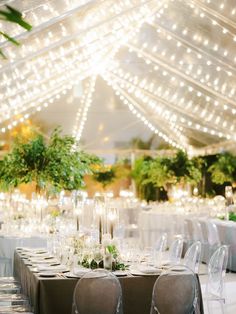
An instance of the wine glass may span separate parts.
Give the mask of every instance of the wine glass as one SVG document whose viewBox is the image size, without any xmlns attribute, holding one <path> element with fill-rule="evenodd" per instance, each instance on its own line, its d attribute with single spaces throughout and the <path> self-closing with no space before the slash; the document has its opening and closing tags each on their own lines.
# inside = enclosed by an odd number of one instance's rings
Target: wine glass
<svg viewBox="0 0 236 314">
<path fill-rule="evenodd" d="M 79 264 L 79 267 L 83 267 L 82 263 L 83 265 L 84 255 L 84 251 L 83 250 L 79 250 L 79 252 L 77 254 L 77 267 Z"/>
<path fill-rule="evenodd" d="M 100 248 L 96 248 L 98 249 L 95 249 L 94 254 L 94 260 L 96 263 L 98 269 L 99 267 L 99 263 L 103 260 L 103 256 L 102 251 Z"/>
<path fill-rule="evenodd" d="M 91 268 L 91 264 L 94 258 L 94 255 L 92 251 L 90 250 L 88 250 L 86 254 L 87 259 L 89 268 Z"/>
</svg>

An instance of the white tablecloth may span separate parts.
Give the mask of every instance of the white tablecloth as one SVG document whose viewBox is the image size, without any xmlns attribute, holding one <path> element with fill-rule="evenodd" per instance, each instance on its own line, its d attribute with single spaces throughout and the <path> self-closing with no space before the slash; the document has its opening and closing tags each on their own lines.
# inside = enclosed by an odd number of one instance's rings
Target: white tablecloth
<svg viewBox="0 0 236 314">
<path fill-rule="evenodd" d="M 224 221 L 217 219 L 211 220 L 216 224 L 218 231 L 221 244 L 224 244 L 229 246 L 229 264 L 230 270 L 234 271 L 235 273 L 236 269 L 236 222 L 230 221 Z"/>
<path fill-rule="evenodd" d="M 144 247 L 153 247 L 158 239 L 163 233 L 167 233 L 168 239 L 168 246 L 171 242 L 173 240 L 174 236 L 180 234 L 184 234 L 184 221 L 187 217 L 191 217 L 195 214 L 187 214 L 166 212 L 158 212 L 154 210 L 149 211 L 142 211 L 139 216 L 138 226 L 139 226 L 141 246 Z"/>
<path fill-rule="evenodd" d="M 13 272 L 13 261 L 14 251 L 17 247 L 21 247 L 38 248 L 47 247 L 47 242 L 45 238 L 37 236 L 28 237 L 0 236 L 0 276 L 12 276 Z"/>
</svg>

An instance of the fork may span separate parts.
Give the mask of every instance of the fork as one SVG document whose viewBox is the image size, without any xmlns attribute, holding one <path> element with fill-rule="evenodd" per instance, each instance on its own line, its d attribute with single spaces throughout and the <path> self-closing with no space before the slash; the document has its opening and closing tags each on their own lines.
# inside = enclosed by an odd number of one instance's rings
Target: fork
<svg viewBox="0 0 236 314">
<path fill-rule="evenodd" d="M 57 273 L 57 276 L 60 278 L 66 278 L 66 276 L 62 273 Z"/>
</svg>

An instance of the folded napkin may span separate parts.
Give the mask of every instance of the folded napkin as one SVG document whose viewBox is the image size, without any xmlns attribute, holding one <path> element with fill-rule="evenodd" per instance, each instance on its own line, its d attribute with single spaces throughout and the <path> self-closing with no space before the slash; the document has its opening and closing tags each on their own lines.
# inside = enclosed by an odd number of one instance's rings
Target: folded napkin
<svg viewBox="0 0 236 314">
<path fill-rule="evenodd" d="M 144 273 L 148 273 L 146 274 L 153 273 L 157 273 L 159 271 L 156 267 L 144 265 L 139 265 L 138 268 L 138 270 Z"/>
<path fill-rule="evenodd" d="M 44 265 L 38 265 L 37 267 L 39 271 L 48 271 L 53 272 L 51 271 L 56 272 L 66 272 L 68 269 L 69 268 L 65 265 L 58 265 L 54 266 Z"/>
<path fill-rule="evenodd" d="M 75 267 L 73 271 L 74 274 L 78 276 L 81 276 L 90 271 L 92 270 L 88 268 L 83 268 Z"/>
</svg>

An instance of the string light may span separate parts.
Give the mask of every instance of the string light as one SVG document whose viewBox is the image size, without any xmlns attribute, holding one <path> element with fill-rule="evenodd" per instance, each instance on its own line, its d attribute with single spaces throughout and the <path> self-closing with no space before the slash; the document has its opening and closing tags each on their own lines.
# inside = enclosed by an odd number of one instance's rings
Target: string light
<svg viewBox="0 0 236 314">
<path fill-rule="evenodd" d="M 80 141 L 87 117 L 88 112 L 90 105 L 91 107 L 92 100 L 92 96 L 94 92 L 95 88 L 96 80 L 96 76 L 93 76 L 86 85 L 85 92 L 84 92 L 82 97 L 80 103 L 76 116 L 75 126 L 74 126 L 72 134 L 76 139 L 78 142 Z"/>
<path fill-rule="evenodd" d="M 171 135 L 166 134 L 158 128 L 151 123 L 140 111 L 140 110 L 136 108 L 139 107 L 137 103 L 127 95 L 128 94 L 121 89 L 108 77 L 107 78 L 105 74 L 103 74 L 103 78 L 107 81 L 108 85 L 112 87 L 114 90 L 116 95 L 120 97 L 121 101 L 126 105 L 127 105 L 131 112 L 138 118 L 151 130 L 165 141 L 174 147 L 185 150 L 183 149 L 187 148 L 175 141 L 176 140 L 171 139 Z M 173 137 L 173 132 L 172 135 Z"/>
<path fill-rule="evenodd" d="M 199 0 L 182 1 L 178 0 L 161 1 L 147 0 L 118 0 L 113 4 L 107 0 L 96 2 L 84 0 L 78 2 L 65 0 L 63 6 L 59 6 L 56 0 L 51 0 L 41 4 L 34 4 L 23 11 L 24 17 L 34 25 L 33 31 L 24 33 L 18 26 L 12 27 L 11 34 L 21 41 L 21 47 L 15 47 L 6 42 L 2 42 L 1 46 L 11 61 L 0 60 L 0 123 L 6 122 L 0 131 L 6 132 L 35 112 L 40 111 L 55 101 L 75 84 L 84 80 L 86 86 L 76 118 L 73 134 L 80 140 L 84 128 L 88 110 L 91 105 L 96 77 L 101 75 L 129 108 L 145 125 L 172 145 L 191 150 L 188 139 L 195 139 L 203 145 L 214 138 L 216 142 L 223 139 L 235 140 L 236 104 L 236 76 L 235 63 L 236 37 L 234 31 L 236 24 L 233 20 L 236 10 L 225 1 Z M 206 24 L 208 29 L 202 31 Z M 161 120 L 165 122 L 160 128 Z"/>
<path fill-rule="evenodd" d="M 140 83 L 135 85 L 134 79 L 130 79 L 124 83 L 124 79 L 121 79 L 117 76 L 112 75 L 111 79 L 118 82 L 119 85 L 128 89 L 128 92 L 133 94 L 137 97 L 143 102 L 145 103 L 145 106 L 150 106 L 152 110 L 156 112 L 159 116 L 175 125 L 179 130 L 181 126 L 177 126 L 176 122 L 179 121 L 183 124 L 188 128 L 194 129 L 194 128 L 205 133 L 208 129 L 208 133 L 212 133 L 221 137 L 224 135 L 228 140 L 232 137 L 227 133 L 223 132 L 219 132 L 212 128 L 212 124 L 208 124 L 205 120 L 204 122 L 196 125 L 196 116 L 186 112 L 185 113 L 187 116 L 187 120 L 183 118 L 183 108 L 179 109 L 178 107 L 171 103 L 166 102 L 163 98 L 157 97 L 150 92 L 147 84 L 142 86 L 142 90 L 139 86 L 143 85 Z M 112 72 L 118 73 L 122 78 L 122 72 L 119 68 L 119 70 L 115 70 Z M 178 135 L 182 142 L 183 142 L 182 134 L 176 131 Z M 227 122 L 225 121 L 224 127 L 227 129 Z M 202 111 L 201 116 L 204 117 L 204 111 Z M 207 127 L 203 125 L 207 125 Z"/>
</svg>

